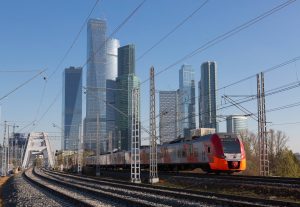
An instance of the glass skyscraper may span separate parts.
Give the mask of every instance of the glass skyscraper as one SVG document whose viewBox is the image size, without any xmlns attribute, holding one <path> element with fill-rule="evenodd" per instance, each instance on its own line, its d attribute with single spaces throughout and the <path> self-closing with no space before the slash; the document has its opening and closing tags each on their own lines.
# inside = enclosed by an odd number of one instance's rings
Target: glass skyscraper
<svg viewBox="0 0 300 207">
<path fill-rule="evenodd" d="M 116 118 L 116 114 L 117 112 L 115 108 L 117 106 L 115 105 L 116 99 L 116 89 L 115 91 L 116 85 L 116 81 L 118 70 L 118 49 L 120 46 L 119 40 L 115 39 L 109 39 L 107 42 L 107 47 L 106 68 L 107 75 L 106 80 L 106 104 L 107 102 L 106 111 L 106 136 L 108 137 L 109 132 L 111 132 L 113 137 L 115 137 L 116 126 L 115 124 Z"/>
<path fill-rule="evenodd" d="M 132 133 L 131 132 L 132 128 L 131 124 L 132 102 L 132 88 L 138 88 L 140 83 L 139 78 L 135 74 L 135 46 L 132 44 L 118 48 L 118 76 L 116 80 L 117 90 L 116 103 L 116 107 L 123 113 L 117 112 L 116 117 L 116 125 L 117 131 L 121 132 L 120 140 L 115 140 L 114 142 L 116 147 L 125 150 L 131 150 L 131 137 Z"/>
<path fill-rule="evenodd" d="M 188 137 L 190 134 L 190 130 L 196 128 L 195 115 L 195 86 L 194 71 L 191 65 L 182 65 L 181 69 L 179 71 L 179 98 L 178 96 L 179 104 L 179 118 L 178 116 L 179 121 L 180 135 L 182 137 Z"/>
<path fill-rule="evenodd" d="M 62 100 L 63 104 L 62 111 L 62 125 L 63 130 L 62 143 L 62 150 L 74 150 L 78 149 L 78 142 L 80 134 L 80 130 L 82 121 L 82 68 L 80 67 L 78 68 L 72 67 L 65 69 L 63 73 L 63 89 Z"/>
<path fill-rule="evenodd" d="M 217 132 L 218 130 L 218 126 L 216 116 L 217 118 L 216 104 L 217 98 L 217 94 L 216 90 L 217 86 L 217 67 L 216 62 L 212 62 L 208 61 L 209 62 L 204 62 L 201 66 L 201 79 L 199 83 L 199 124 L 201 128 L 215 128 Z"/>
<path fill-rule="evenodd" d="M 160 120 L 159 124 L 160 138 L 160 144 L 164 143 L 169 142 L 177 138 L 178 130 L 178 92 L 176 91 L 160 91 L 159 94 L 159 104 Z"/>
<path fill-rule="evenodd" d="M 99 140 L 101 152 L 107 152 L 108 132 L 115 128 L 115 115 L 109 104 L 114 104 L 114 99 L 115 97 L 113 89 L 115 86 L 115 80 L 117 72 L 117 49 L 119 45 L 118 41 L 112 39 L 106 40 L 106 24 L 105 20 L 93 19 L 88 20 L 87 33 L 87 76 L 86 107 L 86 115 L 84 127 L 84 145 L 85 149 L 95 150 L 97 145 L 97 139 Z M 98 116 L 98 122 L 96 121 Z"/>
</svg>

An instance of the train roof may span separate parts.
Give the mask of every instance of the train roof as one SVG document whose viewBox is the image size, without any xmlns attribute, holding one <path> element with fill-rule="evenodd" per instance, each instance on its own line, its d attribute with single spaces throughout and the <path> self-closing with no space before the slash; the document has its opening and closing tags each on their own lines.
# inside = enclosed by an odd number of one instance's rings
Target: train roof
<svg viewBox="0 0 300 207">
<path fill-rule="evenodd" d="M 191 138 L 178 138 L 172 141 L 162 144 L 163 145 L 179 143 L 184 142 L 200 140 L 204 140 L 209 139 L 212 135 L 216 134 L 221 138 L 237 138 L 237 135 L 232 133 L 226 133 L 222 132 L 224 133 L 215 133 L 202 136 L 195 136 Z"/>
</svg>

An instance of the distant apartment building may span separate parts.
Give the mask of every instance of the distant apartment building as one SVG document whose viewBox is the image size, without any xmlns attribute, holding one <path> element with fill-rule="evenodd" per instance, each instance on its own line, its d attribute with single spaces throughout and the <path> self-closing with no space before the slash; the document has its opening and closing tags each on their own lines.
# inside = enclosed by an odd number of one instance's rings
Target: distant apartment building
<svg viewBox="0 0 300 207">
<path fill-rule="evenodd" d="M 199 88 L 199 127 L 202 128 L 215 128 L 217 132 L 218 130 L 217 117 L 217 91 L 216 93 L 217 85 L 217 66 L 216 62 L 212 62 L 208 61 L 209 62 L 204 62 L 201 66 L 201 78 L 198 86 Z"/>
<path fill-rule="evenodd" d="M 160 91 L 159 94 L 159 120 L 160 120 L 159 124 L 160 144 L 172 141 L 177 138 L 178 134 L 179 134 L 178 129 L 178 92 L 176 91 Z"/>
<path fill-rule="evenodd" d="M 117 86 L 116 95 L 116 107 L 119 111 L 116 114 L 116 123 L 117 137 L 116 135 L 113 146 L 123 150 L 130 150 L 131 146 L 132 126 L 131 116 L 132 110 L 132 88 L 139 88 L 140 82 L 139 78 L 135 74 L 135 45 L 131 44 L 118 48 L 118 76 L 116 80 L 116 88 Z M 140 99 L 139 102 L 140 105 Z"/>
<path fill-rule="evenodd" d="M 238 134 L 239 132 L 247 130 L 248 126 L 247 125 L 247 117 L 238 115 L 231 115 L 226 118 L 227 128 L 227 133 L 231 133 Z"/>
<path fill-rule="evenodd" d="M 80 134 L 80 130 L 82 122 L 82 68 L 80 67 L 77 68 L 73 67 L 69 67 L 64 70 L 63 75 L 63 89 L 62 100 L 63 104 L 62 111 L 62 127 L 63 131 L 62 140 L 62 150 L 73 150 L 78 149 L 78 142 Z"/>
<path fill-rule="evenodd" d="M 190 134 L 190 130 L 196 128 L 195 113 L 195 87 L 194 70 L 191 65 L 182 65 L 181 69 L 179 71 L 179 86 L 178 103 L 179 115 L 178 113 L 179 131 L 179 136 L 184 137 L 188 137 Z"/>
</svg>

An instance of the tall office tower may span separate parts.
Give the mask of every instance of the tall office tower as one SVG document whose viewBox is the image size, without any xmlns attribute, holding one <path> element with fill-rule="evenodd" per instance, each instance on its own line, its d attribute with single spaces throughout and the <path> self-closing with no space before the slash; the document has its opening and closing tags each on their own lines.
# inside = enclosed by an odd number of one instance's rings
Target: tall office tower
<svg viewBox="0 0 300 207">
<path fill-rule="evenodd" d="M 97 141 L 98 140 L 100 144 L 100 152 L 106 152 L 108 144 L 108 131 L 111 131 L 114 126 L 114 112 L 112 112 L 110 104 L 114 104 L 114 94 L 113 90 L 109 90 L 110 88 L 114 89 L 117 67 L 116 63 L 117 57 L 117 49 L 119 45 L 118 41 L 113 39 L 106 40 L 106 24 L 105 20 L 93 19 L 88 20 L 87 33 L 87 57 L 88 61 L 87 66 L 87 76 L 86 107 L 86 115 L 84 127 L 84 148 L 96 151 Z"/>
<path fill-rule="evenodd" d="M 159 94 L 159 102 L 160 120 L 159 124 L 160 138 L 160 144 L 164 143 L 169 142 L 177 138 L 178 130 L 178 95 L 177 91 L 160 91 Z"/>
<path fill-rule="evenodd" d="M 216 91 L 217 85 L 217 67 L 216 62 L 211 62 L 207 61 L 209 62 L 204 62 L 201 66 L 201 79 L 199 83 L 199 122 L 200 128 L 215 128 L 217 132 L 218 130 L 218 126 L 216 116 L 217 118 L 216 107 L 216 99 L 217 95 Z"/>
<path fill-rule="evenodd" d="M 226 118 L 227 126 L 227 133 L 233 133 L 238 134 L 239 132 L 247 130 L 247 117 L 239 115 L 231 115 Z"/>
<path fill-rule="evenodd" d="M 196 128 L 195 113 L 195 88 L 194 71 L 191 65 L 182 65 L 181 69 L 179 71 L 179 98 L 178 96 L 179 103 L 179 118 L 180 136 L 184 137 L 188 137 L 190 134 L 190 130 Z"/>
<path fill-rule="evenodd" d="M 78 144 L 79 136 L 81 136 L 81 132 L 80 130 L 82 122 L 82 68 L 80 67 L 77 68 L 73 67 L 69 67 L 64 70 L 63 75 L 63 89 L 62 100 L 63 104 L 62 111 L 62 122 L 63 126 L 62 147 L 63 150 L 73 150 L 78 149 Z"/>
<path fill-rule="evenodd" d="M 106 111 L 106 134 L 107 138 L 108 136 L 111 131 L 112 137 L 116 137 L 115 130 L 116 132 L 116 124 L 115 126 L 116 117 L 115 117 L 117 112 L 115 108 L 117 106 L 115 105 L 116 99 L 116 81 L 118 70 L 118 49 L 120 46 L 119 40 L 115 39 L 109 39 L 107 42 L 107 48 L 106 67 L 106 71 L 107 75 L 106 80 L 106 104 L 107 102 Z M 107 140 L 107 145 L 109 141 L 110 140 Z"/>
<path fill-rule="evenodd" d="M 139 79 L 135 74 L 135 46 L 132 44 L 118 48 L 118 76 L 116 80 L 117 89 L 116 103 L 116 107 L 123 113 L 118 112 L 116 115 L 116 123 L 117 129 L 120 133 L 120 140 L 115 140 L 114 142 L 116 147 L 123 150 L 130 150 L 131 144 L 131 138 L 132 132 L 131 134 L 132 124 L 131 117 L 132 109 L 132 88 L 139 88 L 140 83 Z"/>
</svg>

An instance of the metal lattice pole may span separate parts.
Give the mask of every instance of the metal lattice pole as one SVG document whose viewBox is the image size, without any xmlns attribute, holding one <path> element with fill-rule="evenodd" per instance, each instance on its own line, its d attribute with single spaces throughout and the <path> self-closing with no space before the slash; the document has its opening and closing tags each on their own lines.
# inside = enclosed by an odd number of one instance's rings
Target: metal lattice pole
<svg viewBox="0 0 300 207">
<path fill-rule="evenodd" d="M 6 143 L 6 131 L 7 123 L 8 122 L 4 121 L 4 136 L 3 140 L 2 153 L 2 176 L 6 176 L 7 174 L 6 175 L 7 171 L 7 158 Z"/>
<path fill-rule="evenodd" d="M 157 169 L 157 147 L 156 128 L 156 124 L 155 105 L 155 90 L 154 73 L 154 69 L 155 68 L 151 67 L 150 72 L 150 137 L 150 172 L 149 182 L 151 183 L 155 183 L 159 182 L 158 174 Z"/>
<path fill-rule="evenodd" d="M 131 182 L 135 183 L 139 183 L 141 182 L 140 175 L 140 129 L 139 110 L 139 89 L 135 88 L 133 89 L 132 90 L 132 115 L 131 119 L 132 127 L 132 131 L 131 136 L 132 134 L 131 147 Z"/>
<path fill-rule="evenodd" d="M 268 156 L 267 135 L 266 121 L 265 102 L 264 81 L 264 77 L 263 73 L 259 73 L 261 74 L 257 74 L 257 95 L 258 115 L 258 122 L 259 152 L 259 165 L 260 175 L 263 176 L 268 176 L 269 174 L 269 163 Z"/>
<path fill-rule="evenodd" d="M 78 142 L 77 160 L 77 171 L 80 175 L 82 172 L 82 163 L 83 159 L 82 155 L 83 157 L 82 146 L 82 129 L 81 125 L 79 125 Z"/>
<path fill-rule="evenodd" d="M 7 125 L 7 132 L 8 136 L 7 145 L 8 146 L 7 149 L 8 153 L 7 151 L 7 171 L 9 174 L 10 159 L 10 139 L 9 126 L 11 125 Z"/>
<path fill-rule="evenodd" d="M 261 94 L 260 89 L 261 91 L 260 84 L 260 76 L 261 75 L 257 74 L 257 101 L 258 117 L 258 144 L 259 150 L 258 148 L 259 154 L 259 172 L 261 176 L 263 171 L 262 168 L 262 164 L 261 141 L 262 141 L 261 137 Z"/>
<path fill-rule="evenodd" d="M 264 79 L 264 73 L 261 72 L 261 95 L 262 119 L 262 128 L 263 146 L 263 150 L 264 148 L 263 154 L 263 158 L 264 164 L 263 162 L 264 170 L 264 176 L 269 176 L 269 167 L 268 150 L 267 134 L 266 119 L 265 102 L 265 96 Z"/>
</svg>

